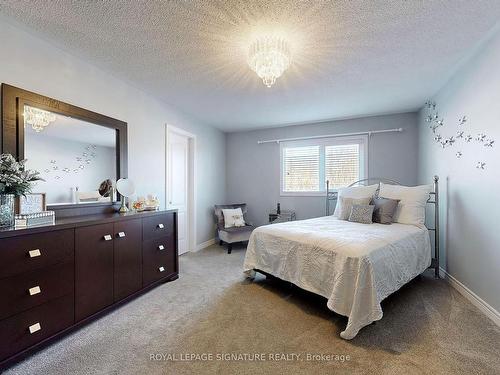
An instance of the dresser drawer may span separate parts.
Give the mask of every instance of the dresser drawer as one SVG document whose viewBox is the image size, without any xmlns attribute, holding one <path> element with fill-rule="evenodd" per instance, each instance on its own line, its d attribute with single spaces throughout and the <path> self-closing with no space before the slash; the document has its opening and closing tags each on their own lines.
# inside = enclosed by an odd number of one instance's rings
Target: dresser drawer
<svg viewBox="0 0 500 375">
<path fill-rule="evenodd" d="M 73 229 L 53 231 L 37 234 L 26 235 L 21 237 L 15 237 L 0 239 L 0 265 L 9 265 L 0 267 L 0 279 L 3 278 L 16 275 L 37 269 L 42 268 L 73 259 L 74 255 L 74 233 Z"/>
<path fill-rule="evenodd" d="M 74 306 L 73 293 L 51 301 L 4 320 L 0 321 L 0 330 L 1 334 L 0 347 L 0 361 L 28 347 L 33 345 L 46 338 L 70 326 L 74 323 Z"/>
<path fill-rule="evenodd" d="M 173 237 L 175 232 L 174 223 L 174 213 L 169 213 L 143 219 L 143 240 L 149 240 L 154 238 L 167 237 Z"/>
<path fill-rule="evenodd" d="M 0 295 L 2 299 L 0 306 L 0 320 L 42 304 L 51 300 L 74 292 L 74 265 L 72 261 L 63 263 L 0 280 Z"/>
<path fill-rule="evenodd" d="M 171 237 L 165 237 L 151 240 L 143 242 L 143 286 L 147 285 L 153 282 L 168 276 L 175 272 L 175 246 Z"/>
</svg>

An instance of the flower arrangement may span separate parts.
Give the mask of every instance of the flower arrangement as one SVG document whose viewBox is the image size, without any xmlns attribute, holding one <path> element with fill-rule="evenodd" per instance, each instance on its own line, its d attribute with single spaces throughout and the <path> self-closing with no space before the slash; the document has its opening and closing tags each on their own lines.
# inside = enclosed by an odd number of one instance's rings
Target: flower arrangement
<svg viewBox="0 0 500 375">
<path fill-rule="evenodd" d="M 0 194 L 11 194 L 15 196 L 20 196 L 25 195 L 31 192 L 32 183 L 38 181 L 44 181 L 39 175 L 39 172 L 31 170 L 26 170 L 25 167 L 26 160 L 17 161 L 11 154 L 0 154 Z"/>
</svg>

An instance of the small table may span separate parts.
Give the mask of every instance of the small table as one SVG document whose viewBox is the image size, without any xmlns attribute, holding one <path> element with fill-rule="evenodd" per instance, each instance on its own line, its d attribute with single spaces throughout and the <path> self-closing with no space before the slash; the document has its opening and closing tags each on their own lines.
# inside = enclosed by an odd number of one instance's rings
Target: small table
<svg viewBox="0 0 500 375">
<path fill-rule="evenodd" d="M 281 210 L 280 214 L 277 214 L 275 209 L 274 211 L 270 212 L 269 215 L 269 223 L 277 223 L 296 220 L 296 215 L 294 211 L 285 210 Z"/>
</svg>

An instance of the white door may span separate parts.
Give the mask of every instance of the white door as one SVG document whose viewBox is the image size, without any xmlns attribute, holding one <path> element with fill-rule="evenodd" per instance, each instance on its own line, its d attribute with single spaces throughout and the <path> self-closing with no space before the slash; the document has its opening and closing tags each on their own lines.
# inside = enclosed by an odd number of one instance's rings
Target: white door
<svg viewBox="0 0 500 375">
<path fill-rule="evenodd" d="M 168 168 L 167 187 L 168 209 L 178 209 L 178 246 L 179 254 L 189 251 L 189 211 L 190 169 L 190 160 L 189 137 L 170 130 L 168 134 L 167 161 L 169 164 Z"/>
</svg>

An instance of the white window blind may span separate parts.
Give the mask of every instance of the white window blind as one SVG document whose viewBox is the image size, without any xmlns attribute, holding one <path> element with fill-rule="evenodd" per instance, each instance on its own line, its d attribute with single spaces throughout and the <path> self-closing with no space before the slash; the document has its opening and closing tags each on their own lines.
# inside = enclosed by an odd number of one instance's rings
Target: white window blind
<svg viewBox="0 0 500 375">
<path fill-rule="evenodd" d="M 346 137 L 344 138 L 328 138 L 309 140 L 290 141 L 281 143 L 281 187 L 280 191 L 282 195 L 323 195 L 326 189 L 326 181 L 328 180 L 331 188 L 336 189 L 347 186 L 360 179 L 366 178 L 367 168 L 366 156 L 367 152 L 367 137 Z"/>
<path fill-rule="evenodd" d="M 288 147 L 283 149 L 283 160 L 284 182 L 283 191 L 288 192 L 296 192 L 319 191 L 320 187 L 319 181 L 320 161 L 320 146 L 305 146 L 303 147 Z"/>
<path fill-rule="evenodd" d="M 347 144 L 345 145 L 341 145 L 325 146 L 325 177 L 329 182 L 331 188 L 339 188 L 347 186 L 360 179 L 360 159 L 359 144 Z"/>
</svg>

